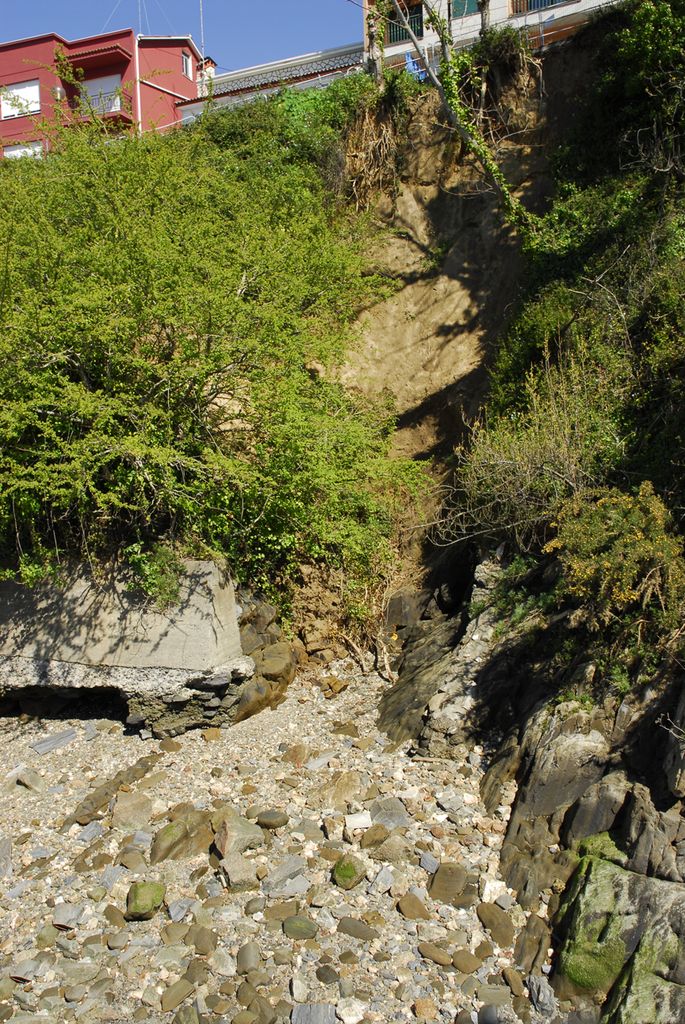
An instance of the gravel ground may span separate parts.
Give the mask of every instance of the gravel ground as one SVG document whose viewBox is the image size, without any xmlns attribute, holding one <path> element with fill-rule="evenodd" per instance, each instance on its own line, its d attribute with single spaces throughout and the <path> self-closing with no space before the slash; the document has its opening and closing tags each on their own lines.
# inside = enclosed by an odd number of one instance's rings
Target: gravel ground
<svg viewBox="0 0 685 1024">
<path fill-rule="evenodd" d="M 350 685 L 334 699 L 324 700 L 315 673 L 302 673 L 280 706 L 227 729 L 194 731 L 174 740 L 156 741 L 127 733 L 116 718 L 0 719 L 0 1021 L 129 1020 L 255 1024 L 291 1019 L 298 1024 L 358 1024 L 362 1021 L 535 1021 L 514 963 L 514 937 L 527 918 L 498 876 L 498 856 L 512 792 L 490 818 L 480 804 L 481 750 L 462 751 L 463 761 L 410 759 L 406 745 L 391 745 L 374 723 L 384 682 L 376 675 L 361 675 L 349 661 L 331 668 Z M 60 733 L 65 745 L 42 754 L 39 742 Z M 147 898 L 150 917 L 141 920 L 141 906 Z"/>
</svg>

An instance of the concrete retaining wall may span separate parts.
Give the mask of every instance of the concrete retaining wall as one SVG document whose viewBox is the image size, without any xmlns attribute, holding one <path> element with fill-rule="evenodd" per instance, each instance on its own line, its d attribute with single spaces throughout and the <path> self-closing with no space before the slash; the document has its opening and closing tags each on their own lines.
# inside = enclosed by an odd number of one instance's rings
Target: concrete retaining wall
<svg viewBox="0 0 685 1024">
<path fill-rule="evenodd" d="M 72 573 L 62 587 L 46 584 L 31 588 L 8 582 L 0 584 L 0 656 L 33 659 L 44 663 L 54 661 L 77 665 L 145 669 L 149 668 L 209 672 L 239 657 L 241 653 L 233 585 L 214 563 L 206 561 L 188 561 L 182 584 L 179 604 L 162 613 L 127 589 L 125 581 L 115 572 L 104 580 L 95 580 L 83 570 Z"/>
</svg>

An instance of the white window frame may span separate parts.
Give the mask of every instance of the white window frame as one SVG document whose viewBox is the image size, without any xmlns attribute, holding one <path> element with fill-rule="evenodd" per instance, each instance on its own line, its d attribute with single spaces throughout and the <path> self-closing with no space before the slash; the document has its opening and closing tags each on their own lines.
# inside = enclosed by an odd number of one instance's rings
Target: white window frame
<svg viewBox="0 0 685 1024">
<path fill-rule="evenodd" d="M 37 159 L 42 158 L 44 152 L 43 143 L 39 140 L 19 143 L 5 146 L 3 150 L 3 155 L 4 159 L 18 159 L 27 157 Z"/>
<path fill-rule="evenodd" d="M 182 69 L 183 73 L 186 77 L 192 81 L 192 58 L 191 54 L 183 50 L 181 55 L 182 61 Z"/>
<path fill-rule="evenodd" d="M 21 82 L 7 84 L 0 87 L 0 120 L 6 120 L 26 116 L 40 112 L 40 82 L 37 78 Z"/>
</svg>

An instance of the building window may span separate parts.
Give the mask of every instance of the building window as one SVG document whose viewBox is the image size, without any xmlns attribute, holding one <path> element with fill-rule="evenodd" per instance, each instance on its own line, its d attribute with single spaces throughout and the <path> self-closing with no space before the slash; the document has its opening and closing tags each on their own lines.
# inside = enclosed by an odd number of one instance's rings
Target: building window
<svg viewBox="0 0 685 1024">
<path fill-rule="evenodd" d="M 452 19 L 458 19 L 479 13 L 478 3 L 477 0 L 450 0 L 449 7 L 449 17 Z"/>
<path fill-rule="evenodd" d="M 12 84 L 2 87 L 0 94 L 0 115 L 3 120 L 23 116 L 40 112 L 40 89 L 38 80 Z"/>
<path fill-rule="evenodd" d="M 190 54 L 182 51 L 182 66 L 183 74 L 188 78 L 192 80 L 192 63 Z"/>
<path fill-rule="evenodd" d="M 41 158 L 43 154 L 43 145 L 41 141 L 34 141 L 5 146 L 2 155 L 7 159 L 15 159 L 23 157 Z"/>
</svg>

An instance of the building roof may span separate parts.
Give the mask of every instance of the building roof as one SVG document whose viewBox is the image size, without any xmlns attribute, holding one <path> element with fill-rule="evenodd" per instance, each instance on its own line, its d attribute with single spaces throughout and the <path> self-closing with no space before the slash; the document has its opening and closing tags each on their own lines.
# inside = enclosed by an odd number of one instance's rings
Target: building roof
<svg viewBox="0 0 685 1024">
<path fill-rule="evenodd" d="M 34 43 L 46 40 L 54 40 L 67 48 L 76 47 L 88 43 L 97 43 L 97 41 L 120 36 L 127 33 L 135 35 L 131 28 L 110 31 L 96 35 L 88 36 L 72 40 L 67 40 L 59 34 L 54 32 L 40 34 L 35 36 L 22 38 L 0 43 L 0 49 L 11 48 L 29 43 Z M 179 42 L 186 43 L 193 52 L 197 59 L 201 61 L 201 54 L 190 35 L 152 36 L 139 35 L 140 41 L 157 43 L 170 42 Z M 92 52 L 96 47 L 89 47 L 83 54 Z"/>
<path fill-rule="evenodd" d="M 243 69 L 215 77 L 213 92 L 214 97 L 252 89 L 257 89 L 284 81 L 303 78 L 361 64 L 364 56 L 363 43 L 355 44 Z"/>
</svg>

